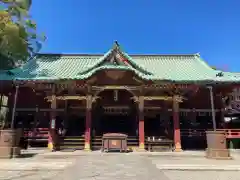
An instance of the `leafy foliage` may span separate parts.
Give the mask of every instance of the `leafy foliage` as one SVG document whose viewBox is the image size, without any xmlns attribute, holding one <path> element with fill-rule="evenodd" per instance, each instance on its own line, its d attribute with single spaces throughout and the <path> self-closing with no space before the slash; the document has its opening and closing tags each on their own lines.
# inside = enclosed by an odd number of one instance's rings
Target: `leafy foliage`
<svg viewBox="0 0 240 180">
<path fill-rule="evenodd" d="M 37 27 L 36 25 L 29 15 L 29 10 L 31 6 L 32 2 L 31 0 L 0 0 L 1 9 L 0 12 L 0 69 L 6 69 L 13 68 L 24 62 L 40 50 L 42 43 L 46 38 L 37 34 Z"/>
</svg>

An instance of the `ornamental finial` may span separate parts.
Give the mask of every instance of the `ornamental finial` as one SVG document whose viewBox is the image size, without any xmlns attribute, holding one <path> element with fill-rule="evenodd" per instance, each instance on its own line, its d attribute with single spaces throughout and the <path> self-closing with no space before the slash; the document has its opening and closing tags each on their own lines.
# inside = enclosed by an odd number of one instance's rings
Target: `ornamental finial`
<svg viewBox="0 0 240 180">
<path fill-rule="evenodd" d="M 118 49 L 119 47 L 119 45 L 117 41 L 114 41 L 114 47 L 112 48 L 116 49 L 114 48 Z"/>
<path fill-rule="evenodd" d="M 199 52 L 195 54 L 196 56 L 200 57 L 200 52 Z"/>
</svg>

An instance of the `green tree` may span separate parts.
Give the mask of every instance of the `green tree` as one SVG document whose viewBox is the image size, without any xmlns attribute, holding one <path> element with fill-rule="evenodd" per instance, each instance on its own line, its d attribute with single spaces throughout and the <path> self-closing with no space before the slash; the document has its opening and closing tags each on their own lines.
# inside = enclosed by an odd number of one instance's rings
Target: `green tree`
<svg viewBox="0 0 240 180">
<path fill-rule="evenodd" d="M 31 6 L 32 2 L 31 0 L 0 0 L 0 8 L 1 6 L 0 13 L 0 69 L 8 69 L 13 68 L 26 61 L 36 53 L 40 50 L 42 43 L 45 39 L 45 36 L 37 34 L 37 26 L 31 18 L 29 14 L 29 10 Z"/>
</svg>

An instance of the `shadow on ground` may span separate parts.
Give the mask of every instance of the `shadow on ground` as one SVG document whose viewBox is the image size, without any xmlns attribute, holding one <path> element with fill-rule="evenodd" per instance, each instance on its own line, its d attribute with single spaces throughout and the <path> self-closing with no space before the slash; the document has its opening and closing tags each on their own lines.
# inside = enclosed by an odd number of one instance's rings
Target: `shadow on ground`
<svg viewBox="0 0 240 180">
<path fill-rule="evenodd" d="M 22 154 L 15 158 L 32 158 L 36 156 L 38 154 L 36 153 L 25 153 L 27 154 Z"/>
</svg>

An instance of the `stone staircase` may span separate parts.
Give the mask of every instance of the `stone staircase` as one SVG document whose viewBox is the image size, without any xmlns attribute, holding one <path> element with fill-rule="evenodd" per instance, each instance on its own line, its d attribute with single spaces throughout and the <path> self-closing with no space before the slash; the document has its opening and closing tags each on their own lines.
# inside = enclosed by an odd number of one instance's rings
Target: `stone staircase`
<svg viewBox="0 0 240 180">
<path fill-rule="evenodd" d="M 76 150 L 80 150 L 84 149 L 84 137 L 80 136 L 64 136 L 66 137 L 62 137 L 60 144 L 60 149 L 62 150 L 71 149 Z"/>
</svg>

